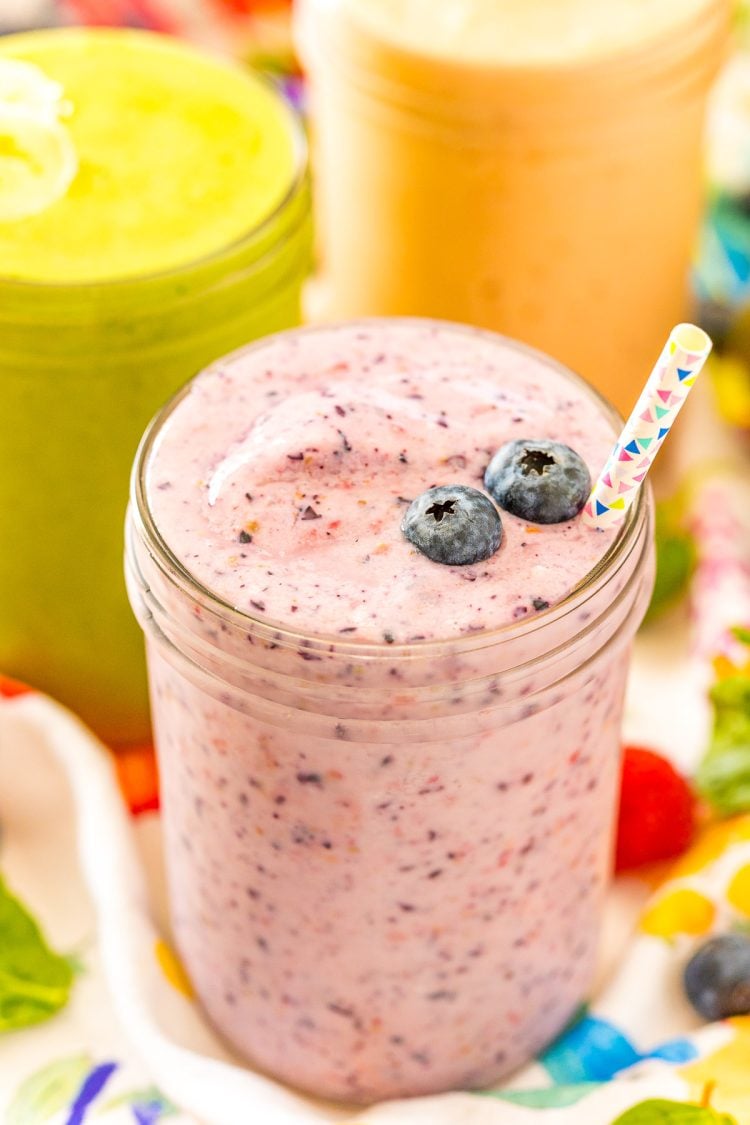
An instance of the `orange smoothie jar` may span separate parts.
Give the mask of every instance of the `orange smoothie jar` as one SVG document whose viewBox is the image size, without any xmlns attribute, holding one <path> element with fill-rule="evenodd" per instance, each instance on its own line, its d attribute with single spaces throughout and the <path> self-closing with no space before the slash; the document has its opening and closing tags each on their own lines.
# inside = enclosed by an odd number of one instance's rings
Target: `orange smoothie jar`
<svg viewBox="0 0 750 1125">
<path fill-rule="evenodd" d="M 385 0 L 299 0 L 296 15 L 297 42 L 311 80 L 319 236 L 323 268 L 315 314 L 330 317 L 400 314 L 442 317 L 492 328 L 549 352 L 590 380 L 623 411 L 631 407 L 669 325 L 684 319 L 689 299 L 689 263 L 702 201 L 702 138 L 705 98 L 726 50 L 731 14 L 730 0 Z"/>
</svg>

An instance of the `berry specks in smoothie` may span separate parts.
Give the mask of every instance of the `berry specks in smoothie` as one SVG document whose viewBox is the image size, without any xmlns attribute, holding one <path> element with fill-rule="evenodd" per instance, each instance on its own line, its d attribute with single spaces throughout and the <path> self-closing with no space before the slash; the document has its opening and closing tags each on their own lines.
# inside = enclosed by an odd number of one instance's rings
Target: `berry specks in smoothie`
<svg viewBox="0 0 750 1125">
<path fill-rule="evenodd" d="M 548 445 L 566 443 L 594 474 L 602 466 L 614 436 L 601 422 L 600 408 L 584 392 L 571 396 L 560 374 L 540 359 L 500 346 L 490 337 L 412 322 L 396 322 L 383 330 L 316 328 L 300 347 L 294 334 L 229 358 L 194 381 L 183 408 L 174 411 L 150 469 L 149 502 L 172 550 L 201 582 L 228 603 L 254 616 L 249 597 L 262 598 L 270 621 L 293 620 L 301 636 L 336 635 L 341 643 L 393 645 L 459 638 L 512 623 L 519 604 L 536 613 L 535 599 L 553 606 L 578 585 L 606 549 L 608 534 L 593 537 L 577 520 L 546 525 L 496 509 L 482 482 L 494 452 L 517 436 L 515 418 L 524 417 L 523 430 L 544 440 L 532 442 L 525 481 L 544 481 L 555 468 Z M 436 559 L 399 528 L 417 498 L 447 481 L 451 491 L 427 518 L 438 544 Z M 446 502 L 463 494 L 478 497 L 482 518 Z M 226 378 L 241 386 L 245 408 L 233 411 L 228 405 Z M 298 653 L 298 661 L 320 661 L 319 647 Z M 460 549 L 456 529 L 464 515 L 466 535 Z M 169 452 L 178 445 L 185 455 L 178 465 Z M 200 429 L 189 430 L 189 413 L 201 419 Z"/>
<path fill-rule="evenodd" d="M 323 779 L 320 773 L 314 772 L 307 772 L 301 771 L 296 774 L 297 781 L 301 784 L 308 784 L 315 785 L 319 787 L 323 787 Z"/>
<path fill-rule="evenodd" d="M 497 510 L 487 496 L 475 489 L 461 485 L 433 487 L 413 500 L 401 524 L 404 536 L 432 561 L 448 565 L 468 565 L 487 559 L 497 551 L 502 538 L 502 524 Z"/>
<path fill-rule="evenodd" d="M 491 460 L 484 477 L 485 486 L 500 507 L 522 519 L 541 524 L 554 524 L 572 520 L 582 509 L 591 491 L 591 478 L 588 468 L 578 453 L 565 444 L 556 441 L 523 439 L 509 442 L 502 446 Z"/>
</svg>

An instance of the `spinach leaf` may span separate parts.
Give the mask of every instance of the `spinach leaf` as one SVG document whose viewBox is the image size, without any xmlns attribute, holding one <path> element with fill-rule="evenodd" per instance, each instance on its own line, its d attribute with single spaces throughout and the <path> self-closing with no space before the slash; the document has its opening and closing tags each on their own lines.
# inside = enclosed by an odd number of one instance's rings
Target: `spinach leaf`
<svg viewBox="0 0 750 1125">
<path fill-rule="evenodd" d="M 632 1107 L 617 1118 L 611 1125 L 736 1125 L 735 1119 L 729 1115 L 719 1113 L 707 1107 L 659 1099 L 650 1099 Z"/>
<path fill-rule="evenodd" d="M 71 966 L 67 960 L 50 949 L 37 923 L 0 877 L 0 1032 L 29 1026 L 49 1018 L 67 1003 L 74 975 Z"/>
</svg>

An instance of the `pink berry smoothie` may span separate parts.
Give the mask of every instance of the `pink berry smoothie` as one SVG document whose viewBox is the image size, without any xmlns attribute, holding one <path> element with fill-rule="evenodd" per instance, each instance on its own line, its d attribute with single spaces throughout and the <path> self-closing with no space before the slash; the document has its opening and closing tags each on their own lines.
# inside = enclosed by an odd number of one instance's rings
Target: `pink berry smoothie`
<svg viewBox="0 0 750 1125">
<path fill-rule="evenodd" d="M 501 548 L 484 562 L 462 567 L 433 563 L 403 537 L 399 526 L 407 503 L 434 484 L 480 488 L 487 463 L 503 442 L 549 438 L 572 446 L 595 476 L 613 443 L 617 419 L 586 385 L 547 358 L 491 334 L 433 321 L 385 320 L 283 333 L 213 364 L 160 414 L 144 441 L 136 468 L 128 540 L 130 598 L 147 635 L 153 710 L 162 777 L 167 859 L 175 939 L 211 1021 L 245 1058 L 281 1079 L 323 1096 L 358 1102 L 489 1084 L 531 1057 L 564 1026 L 586 995 L 594 965 L 602 896 L 608 880 L 619 757 L 619 730 L 630 643 L 644 612 L 652 582 L 650 507 L 644 496 L 622 532 L 590 532 L 578 521 L 536 526 L 503 511 Z"/>
</svg>

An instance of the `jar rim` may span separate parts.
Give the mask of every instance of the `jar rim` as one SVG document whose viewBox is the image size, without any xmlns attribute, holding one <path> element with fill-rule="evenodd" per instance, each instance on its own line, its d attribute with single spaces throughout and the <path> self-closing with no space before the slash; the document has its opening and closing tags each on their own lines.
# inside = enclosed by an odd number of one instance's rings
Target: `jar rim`
<svg viewBox="0 0 750 1125">
<path fill-rule="evenodd" d="M 131 288 L 179 281 L 194 272 L 217 265 L 224 259 L 251 247 L 254 242 L 262 244 L 264 238 L 305 189 L 309 175 L 309 146 L 305 129 L 299 113 L 270 77 L 252 70 L 252 78 L 261 84 L 281 102 L 291 136 L 294 165 L 288 185 L 282 197 L 260 221 L 231 240 L 196 258 L 167 268 L 95 280 L 61 281 L 30 280 L 6 276 L 0 272 L 0 290 L 11 295 L 26 294 L 40 296 L 63 292 L 67 295 L 85 294 L 92 291 L 114 294 L 125 293 Z M 234 65 L 225 61 L 224 65 Z"/>
<path fill-rule="evenodd" d="M 690 18 L 645 39 L 591 58 L 520 62 L 486 59 L 455 59 L 444 53 L 429 53 L 373 33 L 343 5 L 307 0 L 299 5 L 295 19 L 297 47 L 314 78 L 316 64 L 331 74 L 336 66 L 354 90 L 420 119 L 446 125 L 485 125 L 495 137 L 499 127 L 506 131 L 515 119 L 525 124 L 532 113 L 550 114 L 555 121 L 592 115 L 609 118 L 613 106 L 634 98 L 638 91 L 652 91 L 644 76 L 650 71 L 663 79 L 663 90 L 668 94 L 695 83 L 706 89 L 718 70 L 730 27 L 730 7 L 727 0 L 710 0 Z M 603 80 L 603 87 L 592 102 L 591 83 Z M 497 96 L 488 93 L 488 80 L 495 76 L 500 80 L 492 87 Z M 546 91 L 540 76 L 555 77 Z M 336 35 L 336 22 L 345 27 L 343 35 Z M 457 96 L 446 98 L 448 89 Z M 603 91 L 613 96 L 602 98 Z"/>
<path fill-rule="evenodd" d="M 190 380 L 162 407 L 149 424 L 138 447 L 131 475 L 128 523 L 135 522 L 151 559 L 173 586 L 224 621 L 285 646 L 334 646 L 340 657 L 399 659 L 412 654 L 423 658 L 449 652 L 466 653 L 502 642 L 526 637 L 582 607 L 626 563 L 638 543 L 649 513 L 650 486 L 641 487 L 616 537 L 596 564 L 561 601 L 525 620 L 509 622 L 499 627 L 450 637 L 394 643 L 346 638 L 338 634 L 295 630 L 286 623 L 238 609 L 196 578 L 172 551 L 156 525 L 148 503 L 146 479 L 154 443 L 173 412 L 189 394 L 194 380 Z M 329 324 L 308 325 L 268 336 L 229 353 L 228 360 L 264 348 L 278 336 L 304 336 L 345 327 L 371 329 L 381 324 L 442 327 L 458 334 L 484 337 L 536 359 L 567 377 L 595 401 L 618 434 L 624 421 L 613 405 L 581 376 L 539 349 L 487 329 L 434 318 L 410 317 L 373 317 Z"/>
</svg>

